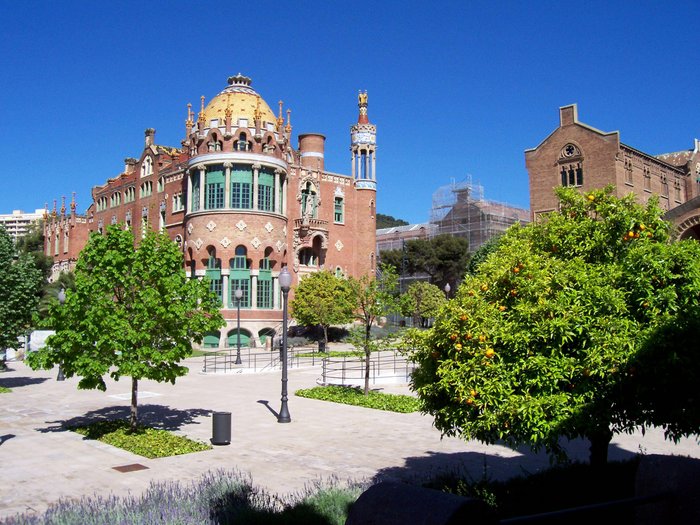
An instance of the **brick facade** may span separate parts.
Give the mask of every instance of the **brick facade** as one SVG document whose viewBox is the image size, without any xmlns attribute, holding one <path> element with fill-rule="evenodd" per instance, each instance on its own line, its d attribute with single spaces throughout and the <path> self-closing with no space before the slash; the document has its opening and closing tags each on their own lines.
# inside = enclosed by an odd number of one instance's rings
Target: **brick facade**
<svg viewBox="0 0 700 525">
<path fill-rule="evenodd" d="M 289 109 L 285 123 L 281 101 L 277 117 L 251 86 L 250 78 L 239 75 L 229 78 L 228 86 L 205 106 L 203 96 L 197 120 L 188 104 L 185 138 L 179 148 L 156 145 L 154 129 L 146 129 L 144 148 L 138 158 L 126 158 L 124 171 L 92 190 L 93 202 L 84 217 L 76 216 L 73 202 L 70 218 L 53 210 L 46 223 L 46 253 L 55 257 L 54 270 L 71 269 L 90 232 L 102 232 L 109 224 L 124 224 L 137 234 L 147 228 L 163 230 L 182 247 L 187 274 L 200 278 L 208 275 L 222 300 L 222 312 L 228 324 L 218 335 L 220 347 L 227 347 L 236 334 L 237 306 L 234 290 L 239 287 L 245 294 L 241 303 L 241 335 L 258 345 L 281 330 L 282 308 L 278 277 L 281 267 L 288 266 L 295 284 L 306 274 L 327 268 L 339 275 L 358 276 L 374 272 L 376 232 L 376 181 L 374 161 L 376 130 L 367 117 L 367 95 L 360 93 L 358 123 L 351 127 L 352 176 L 326 172 L 324 164 L 324 136 L 316 133 L 298 135 L 298 147 L 293 146 Z M 69 250 L 55 252 L 51 239 L 71 225 Z"/>
<path fill-rule="evenodd" d="M 604 132 L 582 123 L 578 119 L 576 104 L 560 108 L 560 125 L 538 147 L 524 151 L 530 186 L 530 206 L 532 218 L 557 208 L 558 202 L 553 190 L 560 185 L 573 186 L 584 192 L 612 185 L 618 197 L 633 193 L 639 202 L 644 203 L 653 195 L 658 196 L 661 208 L 668 212 L 666 217 L 679 226 L 678 235 L 682 237 L 698 237 L 697 223 L 692 218 L 700 216 L 700 206 L 696 204 L 700 195 L 700 143 L 696 138 L 693 149 L 655 156 L 640 151 L 621 142 L 619 132 Z M 670 212 L 680 207 L 684 210 L 683 214 Z"/>
</svg>

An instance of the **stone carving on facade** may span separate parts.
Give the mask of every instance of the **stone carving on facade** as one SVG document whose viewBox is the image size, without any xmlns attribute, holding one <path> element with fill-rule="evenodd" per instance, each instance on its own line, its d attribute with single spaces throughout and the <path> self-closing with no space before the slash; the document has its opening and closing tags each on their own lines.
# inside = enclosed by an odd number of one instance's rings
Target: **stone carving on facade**
<svg viewBox="0 0 700 525">
<path fill-rule="evenodd" d="M 338 251 L 341 251 L 344 246 L 340 239 L 336 241 L 335 246 Z"/>
<path fill-rule="evenodd" d="M 236 222 L 236 227 L 241 231 L 243 231 L 247 226 L 246 222 L 242 219 L 237 223 Z"/>
<path fill-rule="evenodd" d="M 278 240 L 275 246 L 278 253 L 280 253 L 282 250 L 284 246 L 284 243 L 280 240 Z"/>
<path fill-rule="evenodd" d="M 274 227 L 268 220 L 264 227 L 267 232 L 270 233 L 273 231 Z"/>
<path fill-rule="evenodd" d="M 224 237 L 224 238 L 220 240 L 220 244 L 225 248 L 226 248 L 230 245 L 232 241 L 226 237 Z"/>
<path fill-rule="evenodd" d="M 199 238 L 193 242 L 194 245 L 198 251 L 200 250 L 203 244 L 203 240 L 200 238 Z"/>
<path fill-rule="evenodd" d="M 189 223 L 187 227 L 187 231 L 188 235 L 191 235 L 193 231 L 194 227 L 192 223 Z"/>
<path fill-rule="evenodd" d="M 215 229 L 217 225 L 216 224 L 213 220 L 210 220 L 208 224 L 206 226 L 207 229 L 211 232 Z"/>
<path fill-rule="evenodd" d="M 257 250 L 260 246 L 262 243 L 258 237 L 256 235 L 251 241 L 251 245 Z"/>
</svg>

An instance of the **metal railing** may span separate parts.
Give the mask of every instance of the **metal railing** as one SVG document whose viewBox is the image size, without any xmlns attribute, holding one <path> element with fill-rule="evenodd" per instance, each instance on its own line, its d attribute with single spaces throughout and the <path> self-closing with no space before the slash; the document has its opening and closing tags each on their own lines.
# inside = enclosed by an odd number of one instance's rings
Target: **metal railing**
<svg viewBox="0 0 700 525">
<path fill-rule="evenodd" d="M 264 350 L 246 347 L 241 349 L 241 364 L 236 364 L 236 348 L 229 348 L 208 352 L 204 356 L 203 373 L 222 373 L 235 371 L 258 372 L 263 372 L 267 370 L 275 370 L 281 367 L 281 353 L 278 349 L 270 350 Z M 298 368 L 319 365 L 323 358 L 315 353 L 310 353 L 310 349 L 288 349 L 288 368 Z"/>
<path fill-rule="evenodd" d="M 371 384 L 391 382 L 408 382 L 415 367 L 415 364 L 407 360 L 406 356 L 394 350 L 373 353 L 370 358 L 370 380 Z M 366 368 L 366 359 L 364 355 L 355 357 L 331 358 L 323 359 L 323 365 L 321 383 L 325 385 L 330 384 L 338 384 L 347 385 L 364 383 Z"/>
</svg>

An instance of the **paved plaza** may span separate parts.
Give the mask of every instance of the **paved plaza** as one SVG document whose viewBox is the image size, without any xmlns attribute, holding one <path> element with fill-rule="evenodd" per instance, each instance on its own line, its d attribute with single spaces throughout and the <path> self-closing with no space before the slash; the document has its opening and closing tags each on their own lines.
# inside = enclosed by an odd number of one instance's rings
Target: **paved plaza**
<svg viewBox="0 0 700 525">
<path fill-rule="evenodd" d="M 98 442 L 90 441 L 64 429 L 64 424 L 95 417 L 127 417 L 129 410 L 130 378 L 108 382 L 106 392 L 77 390 L 78 378 L 56 382 L 56 371 L 33 371 L 21 362 L 11 362 L 9 372 L 0 373 L 0 385 L 12 388 L 11 394 L 0 394 L 0 464 L 3 472 L 0 487 L 0 518 L 28 511 L 41 511 L 60 498 L 96 494 L 141 493 L 152 480 L 190 480 L 211 469 L 236 469 L 250 474 L 255 485 L 281 494 L 295 492 L 316 481 L 331 478 L 364 480 L 376 477 L 414 479 L 446 470 L 462 469 L 478 480 L 484 473 L 496 480 L 549 467 L 547 456 L 499 446 L 489 446 L 442 437 L 432 426 L 432 418 L 418 413 L 400 414 L 295 397 L 296 389 L 314 387 L 321 373 L 320 366 L 290 370 L 289 379 L 291 424 L 278 424 L 275 413 L 280 407 L 280 372 L 202 375 L 202 358 L 186 360 L 191 372 L 173 385 L 144 381 L 140 383 L 139 415 L 142 421 L 206 442 L 212 437 L 212 411 L 231 411 L 233 424 L 231 444 L 204 452 L 159 459 L 147 459 Z M 678 445 L 663 440 L 662 432 L 654 431 L 641 435 L 616 436 L 609 454 L 612 460 L 640 452 L 700 456 L 700 449 L 695 440 L 683 440 Z M 586 444 L 577 442 L 570 445 L 571 454 L 578 458 L 587 458 Z M 406 385 L 375 386 L 389 392 L 408 393 Z M 133 464 L 145 465 L 144 470 L 121 472 L 113 468 Z"/>
</svg>

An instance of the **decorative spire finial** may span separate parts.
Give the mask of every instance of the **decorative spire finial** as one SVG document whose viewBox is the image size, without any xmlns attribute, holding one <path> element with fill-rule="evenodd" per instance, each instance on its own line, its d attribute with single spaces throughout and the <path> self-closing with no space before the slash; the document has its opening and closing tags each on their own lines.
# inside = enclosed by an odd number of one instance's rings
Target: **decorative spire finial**
<svg viewBox="0 0 700 525">
<path fill-rule="evenodd" d="M 62 206 L 61 207 L 60 212 L 62 216 L 65 216 L 66 209 L 65 202 L 65 196 L 62 196 L 61 198 L 62 202 Z"/>
<path fill-rule="evenodd" d="M 72 213 L 74 213 L 76 209 L 76 202 L 75 200 L 76 192 L 72 192 L 72 199 L 70 205 L 70 206 Z"/>
<path fill-rule="evenodd" d="M 279 112 L 277 120 L 277 126 L 279 130 L 281 130 L 284 123 L 283 114 L 282 116 L 283 108 L 283 101 L 281 100 L 278 102 L 279 106 Z"/>
<path fill-rule="evenodd" d="M 205 97 L 202 94 L 201 99 L 201 106 L 199 115 L 198 120 L 203 124 L 205 123 L 204 106 Z M 200 129 L 200 133 L 202 132 L 203 128 L 201 125 Z"/>
<path fill-rule="evenodd" d="M 292 129 L 291 124 L 291 110 L 289 109 L 287 109 L 287 123 L 285 127 L 285 132 L 287 133 L 291 133 Z"/>
<path fill-rule="evenodd" d="M 367 112 L 368 100 L 367 91 L 365 90 L 364 92 L 360 91 L 358 93 L 358 104 L 359 112 L 358 123 L 365 124 L 369 123 Z"/>
</svg>

